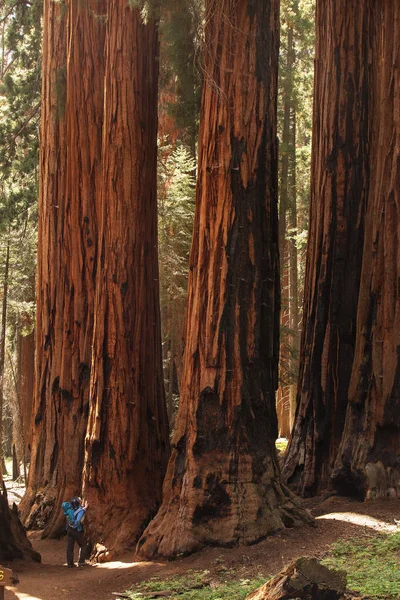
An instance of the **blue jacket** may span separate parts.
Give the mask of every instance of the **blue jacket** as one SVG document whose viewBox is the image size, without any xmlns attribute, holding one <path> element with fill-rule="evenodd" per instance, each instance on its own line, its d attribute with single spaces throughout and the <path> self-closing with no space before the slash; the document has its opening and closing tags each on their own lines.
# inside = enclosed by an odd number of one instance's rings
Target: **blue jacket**
<svg viewBox="0 0 400 600">
<path fill-rule="evenodd" d="M 69 502 L 62 502 L 62 508 L 66 517 L 67 524 L 65 528 L 71 527 L 79 532 L 83 531 L 83 527 L 81 522 L 85 514 L 86 509 L 80 506 L 75 512 Z"/>
</svg>

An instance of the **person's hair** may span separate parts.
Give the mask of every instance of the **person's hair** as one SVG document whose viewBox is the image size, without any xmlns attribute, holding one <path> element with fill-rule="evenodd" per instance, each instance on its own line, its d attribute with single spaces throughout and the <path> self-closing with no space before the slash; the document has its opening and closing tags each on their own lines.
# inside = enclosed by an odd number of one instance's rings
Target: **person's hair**
<svg viewBox="0 0 400 600">
<path fill-rule="evenodd" d="M 81 504 L 81 498 L 77 497 L 74 497 L 71 501 L 71 505 L 74 510 L 78 509 Z"/>
</svg>

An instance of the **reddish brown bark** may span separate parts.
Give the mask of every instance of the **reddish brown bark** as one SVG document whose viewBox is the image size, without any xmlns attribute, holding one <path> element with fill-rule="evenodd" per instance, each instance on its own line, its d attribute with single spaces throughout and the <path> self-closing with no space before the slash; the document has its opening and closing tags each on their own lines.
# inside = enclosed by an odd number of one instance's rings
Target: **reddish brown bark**
<svg viewBox="0 0 400 600">
<path fill-rule="evenodd" d="M 163 489 L 163 505 L 139 541 L 138 550 L 140 556 L 173 556 L 194 551 L 206 544 L 230 545 L 240 542 L 251 543 L 280 528 L 301 522 L 305 516 L 281 483 L 275 448 L 277 433 L 275 398 L 279 344 L 279 278 L 277 200 L 276 110 L 279 21 L 279 1 L 209 0 L 206 4 L 206 60 L 199 143 L 199 174 L 193 244 L 191 252 L 185 351 L 180 403 L 173 443 L 173 450 Z"/>
<path fill-rule="evenodd" d="M 69 1 L 66 6 L 45 2 L 44 35 L 42 145 L 39 241 L 38 254 L 37 366 L 31 467 L 27 492 L 23 504 L 23 512 L 30 526 L 35 525 L 37 503 L 28 514 L 38 491 L 55 507 L 46 524 L 44 536 L 58 535 L 64 527 L 64 518 L 60 508 L 62 501 L 80 492 L 84 454 L 84 442 L 88 412 L 96 255 L 97 223 L 96 205 L 101 161 L 101 134 L 103 107 L 104 74 L 105 0 Z"/>
<path fill-rule="evenodd" d="M 369 107 L 371 53 L 370 42 L 370 3 L 366 0 L 318 0 L 316 17 L 317 31 L 310 226 L 306 271 L 304 308 L 296 418 L 283 472 L 285 479 L 302 495 L 313 494 L 327 486 L 343 430 L 355 341 L 358 291 L 360 278 L 364 230 L 364 216 L 369 180 Z"/>
<path fill-rule="evenodd" d="M 0 461 L 4 462 L 3 447 L 3 416 L 4 394 L 4 381 L 5 359 L 6 337 L 7 313 L 8 292 L 9 280 L 10 256 L 10 240 L 8 240 L 5 260 L 3 280 L 3 286 L 1 318 L 0 352 Z M 0 467 L 0 486 L 3 481 L 3 469 Z"/>
<path fill-rule="evenodd" d="M 282 247 L 280 244 L 281 285 L 281 294 L 282 302 L 280 320 L 280 343 L 279 366 L 279 379 L 280 383 L 276 397 L 276 404 L 278 423 L 278 436 L 288 438 L 291 432 L 290 413 L 290 386 L 288 381 L 290 362 L 290 350 L 288 345 L 289 339 L 288 331 L 290 322 L 289 302 L 289 291 L 288 244 L 285 239 L 286 231 L 286 224 L 283 231 Z M 286 222 L 286 214 L 284 217 Z"/>
<path fill-rule="evenodd" d="M 272 579 L 261 587 L 248 595 L 245 600 L 318 600 L 347 600 L 345 594 L 347 579 L 345 572 L 328 568 L 320 563 L 316 558 L 302 557 L 290 564 L 282 571 Z"/>
<path fill-rule="evenodd" d="M 34 331 L 25 335 L 23 329 L 31 329 L 32 325 L 32 321 L 30 315 L 23 315 L 19 324 L 17 335 L 17 361 L 18 387 L 21 415 L 22 438 L 24 457 L 25 461 L 29 461 L 29 439 L 31 427 L 34 386 L 35 348 L 35 335 Z"/>
<path fill-rule="evenodd" d="M 352 374 L 349 389 L 349 401 L 344 432 L 333 476 L 334 483 L 339 491 L 373 498 L 387 495 L 400 495 L 400 292 L 399 288 L 400 264 L 399 230 L 400 226 L 400 21 L 400 6 L 398 2 L 373 3 L 374 24 L 374 80 L 373 91 L 377 108 L 374 112 L 371 165 L 371 179 L 359 300 L 356 344 Z"/>
<path fill-rule="evenodd" d="M 90 504 L 88 514 L 90 534 L 94 542 L 102 540 L 111 553 L 134 543 L 160 504 L 162 483 L 169 454 L 168 426 L 162 374 L 157 247 L 157 200 L 156 189 L 158 42 L 156 25 L 151 17 L 144 23 L 139 10 L 131 7 L 128 1 L 114 0 L 109 3 L 107 27 L 102 183 L 100 249 L 96 297 L 91 388 L 91 402 L 86 447 L 84 493 Z"/>
<path fill-rule="evenodd" d="M 290 238 L 288 241 L 289 265 L 289 320 L 290 334 L 289 338 L 290 352 L 290 356 L 289 369 L 291 377 L 291 381 L 289 395 L 289 412 L 290 432 L 293 427 L 297 401 L 296 397 L 299 361 L 300 334 L 299 329 L 299 304 L 298 281 L 298 261 L 296 240 L 295 237 L 298 231 L 297 220 L 297 201 L 296 178 L 296 111 L 292 110 L 291 125 L 290 131 L 292 167 L 289 180 L 290 194 L 290 200 L 288 212 L 288 223 L 290 231 Z"/>
<path fill-rule="evenodd" d="M 33 550 L 31 543 L 26 537 L 26 533 L 19 519 L 18 510 L 15 504 L 11 510 L 9 509 L 7 495 L 5 487 L 0 488 L 0 561 L 9 560 L 13 560 L 17 558 L 21 558 L 27 560 L 34 560 L 40 562 L 41 558 L 39 553 Z"/>
</svg>

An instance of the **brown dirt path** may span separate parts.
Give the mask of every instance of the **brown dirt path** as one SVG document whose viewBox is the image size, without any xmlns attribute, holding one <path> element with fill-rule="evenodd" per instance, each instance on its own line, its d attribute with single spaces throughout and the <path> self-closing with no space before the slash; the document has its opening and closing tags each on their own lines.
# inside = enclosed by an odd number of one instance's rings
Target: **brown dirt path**
<svg viewBox="0 0 400 600">
<path fill-rule="evenodd" d="M 155 576 L 164 577 L 183 574 L 188 570 L 210 570 L 211 574 L 219 574 L 223 568 L 236 572 L 238 579 L 256 577 L 260 572 L 267 576 L 277 573 L 289 561 L 303 555 L 315 556 L 320 559 L 328 552 L 330 544 L 339 538 L 365 537 L 397 528 L 400 517 L 400 501 L 396 499 L 362 503 L 340 498 L 332 497 L 322 502 L 314 499 L 307 504 L 318 519 L 315 527 L 307 527 L 283 531 L 254 546 L 229 549 L 209 548 L 192 556 L 172 562 L 148 563 L 133 563 L 133 553 L 121 557 L 120 561 L 79 569 L 67 569 L 65 565 L 66 540 L 41 540 L 37 533 L 31 536 L 33 545 L 42 555 L 42 565 L 20 561 L 8 564 L 19 576 L 20 582 L 18 586 L 6 591 L 5 600 L 113 600 L 112 592 L 121 592 L 138 582 Z"/>
</svg>

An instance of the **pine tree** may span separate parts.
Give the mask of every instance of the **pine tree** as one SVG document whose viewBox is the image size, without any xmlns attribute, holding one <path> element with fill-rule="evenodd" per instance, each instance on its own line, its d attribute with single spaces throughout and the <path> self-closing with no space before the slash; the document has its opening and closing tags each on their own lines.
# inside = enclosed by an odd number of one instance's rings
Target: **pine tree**
<svg viewBox="0 0 400 600">
<path fill-rule="evenodd" d="M 161 164 L 159 179 L 159 196 L 158 205 L 160 276 L 160 298 L 162 322 L 164 377 L 166 383 L 168 416 L 172 428 L 175 417 L 182 363 L 182 338 L 187 288 L 189 257 L 193 226 L 195 191 L 195 162 L 189 150 L 181 145 L 170 154 L 168 151 L 165 162 Z"/>
</svg>

